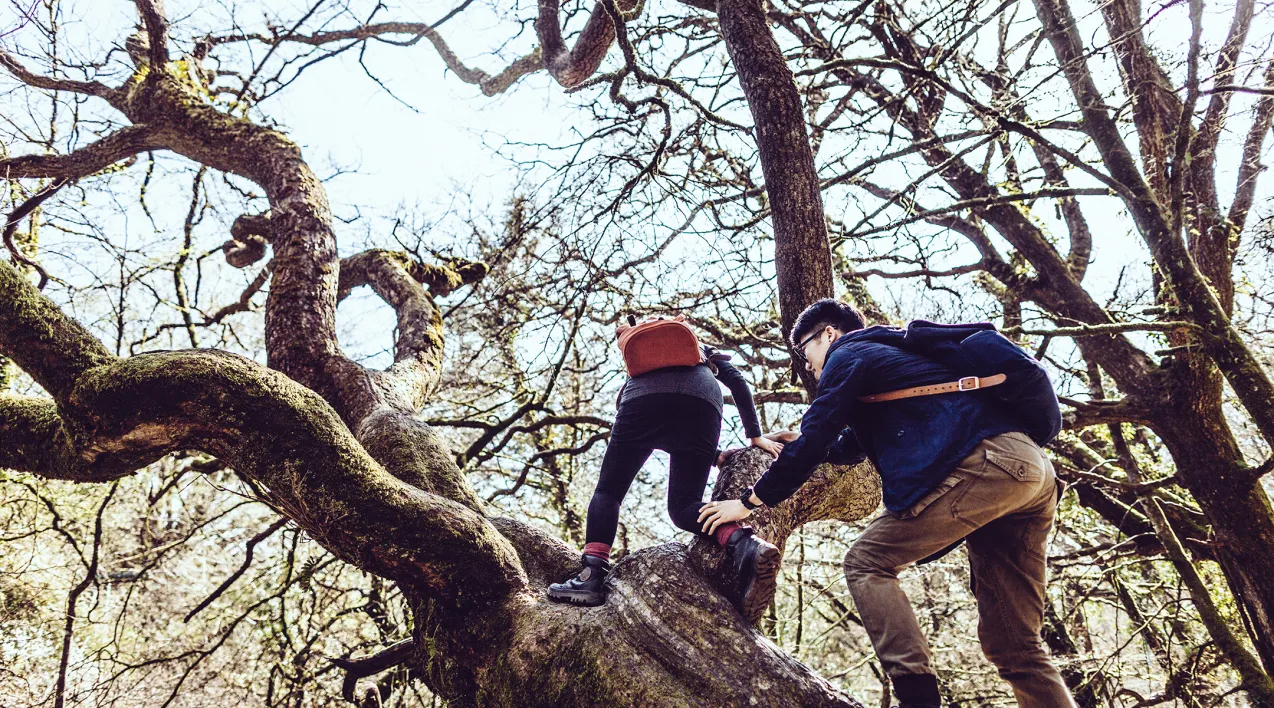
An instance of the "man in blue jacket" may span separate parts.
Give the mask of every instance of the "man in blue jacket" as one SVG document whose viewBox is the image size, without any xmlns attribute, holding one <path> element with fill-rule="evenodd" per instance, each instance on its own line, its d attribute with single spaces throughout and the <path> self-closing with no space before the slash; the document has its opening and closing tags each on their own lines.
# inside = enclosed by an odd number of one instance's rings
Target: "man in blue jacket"
<svg viewBox="0 0 1274 708">
<path fill-rule="evenodd" d="M 897 576 L 901 570 L 964 539 L 968 542 L 972 586 L 980 613 L 978 630 L 983 651 L 1011 685 L 1020 706 L 1074 707 L 1072 696 L 1044 649 L 1040 638 L 1045 598 L 1046 545 L 1061 490 L 1050 465 L 1019 414 L 988 396 L 954 384 L 960 377 L 944 364 L 898 347 L 903 331 L 886 327 L 865 328 L 860 314 L 844 303 L 829 299 L 812 304 L 798 318 L 791 333 L 794 349 L 818 381 L 818 395 L 803 417 L 800 436 L 786 445 L 778 459 L 740 500 L 713 502 L 703 508 L 704 529 L 745 518 L 761 503 L 772 508 L 791 496 L 823 461 L 850 465 L 868 457 L 879 470 L 887 512 L 872 522 L 846 555 L 844 565 L 848 586 L 877 654 L 902 706 L 939 707 L 940 696 L 928 646 Z M 952 392 L 865 403 L 860 397 L 945 383 Z"/>
</svg>

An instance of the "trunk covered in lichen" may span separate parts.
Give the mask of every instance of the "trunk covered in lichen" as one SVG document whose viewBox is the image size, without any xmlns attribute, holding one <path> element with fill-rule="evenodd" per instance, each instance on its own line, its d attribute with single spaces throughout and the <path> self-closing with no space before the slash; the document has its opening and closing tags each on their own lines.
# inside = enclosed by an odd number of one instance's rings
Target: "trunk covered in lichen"
<svg viewBox="0 0 1274 708">
<path fill-rule="evenodd" d="M 615 567 L 609 603 L 586 610 L 549 603 L 544 588 L 574 572 L 578 557 L 563 543 L 513 519 L 490 519 L 445 444 L 415 415 L 436 384 L 442 355 L 442 320 L 432 298 L 483 276 L 486 266 L 455 261 L 430 266 L 401 253 L 377 250 L 338 260 L 326 194 L 296 145 L 281 133 L 223 113 L 210 105 L 196 73 L 180 60 L 154 65 L 138 57 L 138 71 L 121 87 L 99 93 L 136 125 L 120 139 L 87 152 L 88 168 L 124 149 L 166 149 L 259 184 L 269 199 L 269 213 L 239 219 L 224 251 L 237 268 L 272 254 L 265 324 L 269 370 L 241 357 L 213 351 L 177 351 L 118 358 L 47 300 L 11 267 L 0 263 L 0 353 L 12 357 L 52 398 L 0 397 L 1 466 L 66 480 L 99 482 L 121 478 L 175 450 L 198 450 L 215 455 L 251 483 L 265 501 L 339 558 L 397 583 L 415 614 L 412 645 L 394 649 L 393 659 L 456 705 L 684 705 L 764 703 L 775 705 L 858 705 L 749 627 L 720 592 L 729 585 L 716 546 L 670 544 L 632 553 Z M 879 491 L 869 468 L 829 469 L 783 510 L 757 521 L 781 545 L 794 528 L 817 519 L 858 519 L 877 506 Z M 372 288 L 399 316 L 393 366 L 372 371 L 343 356 L 335 340 L 335 308 L 339 299 L 363 284 Z M 764 455 L 739 454 L 721 475 L 717 494 L 734 493 L 763 471 Z M 378 658 L 351 667 L 347 695 L 359 676 L 375 674 Z M 49 168 L 47 163 L 15 163 L 29 175 Z"/>
</svg>

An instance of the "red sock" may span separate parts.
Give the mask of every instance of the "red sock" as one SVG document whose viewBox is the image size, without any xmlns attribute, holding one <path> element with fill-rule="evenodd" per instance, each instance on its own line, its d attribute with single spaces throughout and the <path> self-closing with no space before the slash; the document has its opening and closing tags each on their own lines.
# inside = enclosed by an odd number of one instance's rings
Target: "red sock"
<svg viewBox="0 0 1274 708">
<path fill-rule="evenodd" d="M 730 522 L 719 526 L 714 533 L 715 538 L 721 547 L 725 547 L 733 533 L 738 530 L 745 527 L 737 523 Z"/>
<path fill-rule="evenodd" d="M 610 558 L 611 545 L 598 542 L 588 542 L 583 549 L 584 554 L 607 560 Z"/>
</svg>

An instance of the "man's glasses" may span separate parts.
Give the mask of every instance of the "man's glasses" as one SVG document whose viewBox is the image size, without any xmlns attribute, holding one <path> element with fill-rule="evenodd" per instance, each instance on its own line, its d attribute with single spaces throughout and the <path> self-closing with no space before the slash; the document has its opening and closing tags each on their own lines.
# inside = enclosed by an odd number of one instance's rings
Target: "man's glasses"
<svg viewBox="0 0 1274 708">
<path fill-rule="evenodd" d="M 820 328 L 820 329 L 808 337 L 797 345 L 794 352 L 795 356 L 802 362 L 808 364 L 809 362 L 804 352 L 804 347 L 809 343 L 813 341 L 822 335 L 825 328 Z"/>
</svg>

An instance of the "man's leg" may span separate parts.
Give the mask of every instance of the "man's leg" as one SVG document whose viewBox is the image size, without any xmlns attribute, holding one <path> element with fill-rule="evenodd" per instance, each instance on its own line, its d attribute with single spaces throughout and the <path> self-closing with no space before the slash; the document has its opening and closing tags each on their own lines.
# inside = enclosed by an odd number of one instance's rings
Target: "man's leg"
<svg viewBox="0 0 1274 708">
<path fill-rule="evenodd" d="M 1047 539 L 1056 513 L 1057 495 L 1054 474 L 1049 464 L 1046 474 L 1047 481 L 1038 499 L 1024 509 L 991 522 L 968 537 L 968 548 L 971 566 L 971 582 L 979 607 L 979 636 L 984 653 L 997 667 L 1002 678 L 1010 683 L 1020 706 L 1027 708 L 1072 708 L 1076 704 L 1059 672 L 1051 662 L 1041 640 L 1045 597 Z"/>
<path fill-rule="evenodd" d="M 1039 496 L 1046 483 L 1043 470 L 1047 463 L 1039 449 L 1018 450 L 1022 440 L 1033 446 L 1025 436 L 1013 433 L 984 440 L 939 487 L 916 503 L 901 519 L 886 514 L 872 522 L 844 558 L 847 583 L 882 666 L 898 686 L 898 676 L 935 673 L 930 663 L 929 650 L 908 599 L 899 586 L 898 573 L 907 566 L 950 545 L 996 519 L 1030 505 Z M 993 458 L 1015 469 L 1009 473 L 991 462 Z M 1051 478 L 1047 479 L 1048 489 L 1055 489 Z M 1008 454 L 1016 455 L 1010 462 Z"/>
<path fill-rule="evenodd" d="M 922 512 L 913 518 L 902 519 L 886 514 L 873 520 L 845 556 L 844 569 L 849 591 L 884 670 L 896 683 L 899 676 L 935 673 L 931 666 L 929 649 L 909 601 L 899 584 L 898 574 L 902 569 L 968 535 L 971 529 L 951 516 L 949 497 L 957 493 L 966 479 L 959 479 L 955 487 L 940 492 Z"/>
</svg>

